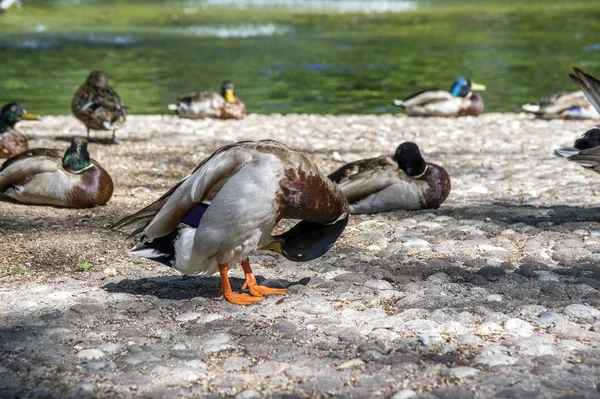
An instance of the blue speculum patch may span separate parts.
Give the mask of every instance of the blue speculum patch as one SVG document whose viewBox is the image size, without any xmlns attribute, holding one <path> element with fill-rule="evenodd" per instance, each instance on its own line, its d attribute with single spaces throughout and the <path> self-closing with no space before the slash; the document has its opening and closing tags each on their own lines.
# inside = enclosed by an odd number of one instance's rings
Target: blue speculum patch
<svg viewBox="0 0 600 399">
<path fill-rule="evenodd" d="M 183 218 L 182 222 L 190 226 L 197 228 L 199 224 L 201 219 L 208 208 L 208 205 L 204 204 L 200 204 L 202 205 L 197 206 L 187 213 L 185 217 Z"/>
</svg>

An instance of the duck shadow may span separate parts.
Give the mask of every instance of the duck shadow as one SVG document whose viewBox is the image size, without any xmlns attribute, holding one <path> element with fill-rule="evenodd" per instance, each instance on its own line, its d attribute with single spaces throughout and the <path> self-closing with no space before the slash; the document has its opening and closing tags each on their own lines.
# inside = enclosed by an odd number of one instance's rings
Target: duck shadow
<svg viewBox="0 0 600 399">
<path fill-rule="evenodd" d="M 53 138 L 58 141 L 62 141 L 71 142 L 73 137 L 82 137 L 86 138 L 88 142 L 93 144 L 112 145 L 117 145 L 121 142 L 143 142 L 151 140 L 147 137 L 140 137 L 118 138 L 115 141 L 111 138 L 107 138 L 91 137 L 88 139 L 84 136 L 75 135 L 71 136 L 57 136 Z"/>
<path fill-rule="evenodd" d="M 153 296 L 160 299 L 183 300 L 187 300 L 198 297 L 211 298 L 216 298 L 221 296 L 220 281 L 220 277 L 176 276 L 166 276 L 161 277 L 134 279 L 124 279 L 116 283 L 109 283 L 102 287 L 106 291 L 112 293 L 123 293 L 135 295 L 142 295 Z M 261 276 L 255 276 L 259 285 L 271 288 L 288 288 L 294 285 L 307 285 L 311 278 L 304 278 L 297 281 L 289 281 L 281 279 L 266 279 Z M 231 277 L 229 279 L 233 292 L 240 292 L 245 280 L 241 278 Z"/>
<path fill-rule="evenodd" d="M 600 209 L 595 207 L 577 207 L 566 205 L 541 206 L 525 205 L 520 205 L 512 203 L 500 202 L 494 202 L 490 204 L 479 204 L 471 207 L 443 209 L 443 205 L 440 209 L 443 213 L 456 218 L 465 219 L 472 219 L 505 223 L 511 224 L 516 223 L 534 224 L 545 223 L 562 224 L 580 222 L 600 222 Z"/>
</svg>

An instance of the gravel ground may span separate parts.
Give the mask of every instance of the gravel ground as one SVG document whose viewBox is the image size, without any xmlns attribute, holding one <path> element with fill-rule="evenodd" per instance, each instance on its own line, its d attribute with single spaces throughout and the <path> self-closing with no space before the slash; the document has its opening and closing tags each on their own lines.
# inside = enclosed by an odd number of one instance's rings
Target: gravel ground
<svg viewBox="0 0 600 399">
<path fill-rule="evenodd" d="M 587 122 L 539 121 L 521 114 L 487 114 L 477 118 L 425 119 L 391 115 L 373 116 L 252 115 L 242 121 L 188 121 L 165 116 L 132 116 L 126 129 L 119 133 L 121 145 L 90 144 L 90 152 L 114 177 L 116 192 L 107 206 L 83 211 L 0 202 L 0 398 L 87 398 L 263 397 L 426 398 L 600 398 L 600 227 L 598 175 L 552 156 L 551 149 L 570 143 L 594 124 Z M 103 225 L 150 203 L 220 145 L 240 140 L 274 138 L 303 150 L 327 173 L 349 161 L 393 151 L 402 140 L 417 141 L 428 160 L 445 166 L 452 178 L 453 191 L 439 210 L 355 216 L 333 250 L 319 260 L 297 264 L 265 251 L 250 257 L 254 271 L 269 284 L 289 286 L 287 296 L 271 296 L 251 307 L 234 306 L 220 299 L 218 278 L 186 277 L 158 264 L 128 255 L 125 234 L 108 231 Z M 47 117 L 40 123 L 21 123 L 20 128 L 31 138 L 30 145 L 66 148 L 68 137 L 84 130 L 73 117 Z M 231 282 L 241 288 L 243 273 L 236 267 Z"/>
</svg>

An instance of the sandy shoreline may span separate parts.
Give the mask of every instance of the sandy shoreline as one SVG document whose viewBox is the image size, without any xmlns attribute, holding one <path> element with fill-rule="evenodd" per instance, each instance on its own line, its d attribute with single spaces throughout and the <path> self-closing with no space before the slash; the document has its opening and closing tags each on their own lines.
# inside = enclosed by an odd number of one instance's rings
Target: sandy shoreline
<svg viewBox="0 0 600 399">
<path fill-rule="evenodd" d="M 600 276 L 596 266 L 600 258 L 599 175 L 551 155 L 554 148 L 567 145 L 596 124 L 592 121 L 542 121 L 523 114 L 486 114 L 473 119 L 412 118 L 396 115 L 268 115 L 252 115 L 241 121 L 191 121 L 169 116 L 131 116 L 125 129 L 117 133 L 120 145 L 90 144 L 90 154 L 112 175 L 116 190 L 108 205 L 82 211 L 0 202 L 0 392 L 20 397 L 33 392 L 76 397 L 172 397 L 187 395 L 249 398 L 290 394 L 303 396 L 374 397 L 418 398 L 557 397 L 594 397 L 600 369 Z M 401 141 L 415 141 L 427 160 L 445 167 L 453 180 L 450 196 L 439 210 L 355 216 L 332 251 L 319 260 L 298 265 L 263 252 L 251 258 L 255 271 L 266 278 L 297 282 L 310 277 L 308 285 L 293 285 L 284 299 L 270 297 L 255 306 L 240 309 L 219 300 L 217 279 L 186 278 L 169 269 L 127 255 L 128 243 L 102 226 L 153 201 L 219 146 L 233 141 L 276 139 L 303 150 L 326 173 L 357 159 L 393 152 Z M 41 122 L 21 123 L 18 127 L 30 139 L 30 147 L 66 148 L 69 136 L 85 134 L 83 126 L 71 116 L 46 116 Z M 86 261 L 95 265 L 90 272 L 77 272 L 77 264 Z M 94 132 L 92 136 L 109 138 L 109 132 Z"/>
</svg>

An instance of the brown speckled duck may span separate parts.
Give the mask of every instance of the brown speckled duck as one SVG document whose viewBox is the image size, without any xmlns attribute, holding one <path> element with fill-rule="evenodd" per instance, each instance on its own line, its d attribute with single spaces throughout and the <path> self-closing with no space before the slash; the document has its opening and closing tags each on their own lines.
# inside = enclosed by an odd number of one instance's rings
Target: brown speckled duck
<svg viewBox="0 0 600 399">
<path fill-rule="evenodd" d="M 0 111 L 0 158 L 9 158 L 17 154 L 28 150 L 28 146 L 27 139 L 18 131 L 14 128 L 15 124 L 22 120 L 40 120 L 39 116 L 29 113 L 18 103 L 8 103 Z"/>
<path fill-rule="evenodd" d="M 104 204 L 112 197 L 113 185 L 111 177 L 95 160 L 91 159 L 87 150 L 87 142 L 84 138 L 76 137 L 72 139 L 70 147 L 63 153 L 59 150 L 38 148 L 21 153 L 7 160 L 0 169 L 0 192 L 16 201 L 31 204 L 38 204 L 77 208 L 91 207 Z"/>
<path fill-rule="evenodd" d="M 350 213 L 373 213 L 397 210 L 413 210 L 433 208 L 438 208 L 448 196 L 451 188 L 450 176 L 441 166 L 425 162 L 417 145 L 411 142 L 406 142 L 399 145 L 393 157 L 389 156 L 360 160 L 346 165 L 329 175 L 330 179 L 338 184 L 350 204 Z"/>
<path fill-rule="evenodd" d="M 100 71 L 93 71 L 88 77 L 85 83 L 78 88 L 72 100 L 71 108 L 74 115 L 85 124 L 87 131 L 87 137 L 89 141 L 90 130 L 105 130 L 112 131 L 112 141 L 115 141 L 116 130 L 122 127 L 125 122 L 127 108 L 121 100 L 118 94 L 112 87 L 108 85 L 108 80 L 105 74 Z"/>
<path fill-rule="evenodd" d="M 552 119 L 577 120 L 596 119 L 600 117 L 598 113 L 590 104 L 585 95 L 582 91 L 574 91 L 572 92 L 560 92 L 552 94 L 543 98 L 536 104 L 524 104 L 521 108 L 525 111 L 534 114 L 537 118 L 549 120 Z"/>
<path fill-rule="evenodd" d="M 320 257 L 332 247 L 346 226 L 348 219 L 348 203 L 339 188 L 319 171 L 302 153 L 274 140 L 240 142 L 222 147 L 203 161 L 188 175 L 152 204 L 132 215 L 125 217 L 113 226 L 117 229 L 130 224 L 139 226 L 131 235 L 143 233 L 130 253 L 162 263 L 186 274 L 211 275 L 219 271 L 222 291 L 226 300 L 235 304 L 246 305 L 261 300 L 264 295 L 285 293 L 285 289 L 276 289 L 259 286 L 250 267 L 248 256 L 259 248 L 274 251 L 293 261 L 302 262 Z M 248 288 L 249 294 L 233 294 L 228 278 L 228 269 L 240 261 L 246 277 L 243 289 Z M 297 219 L 302 220 L 292 228 L 279 236 L 270 234 L 281 219 Z"/>
<path fill-rule="evenodd" d="M 234 94 L 234 85 L 229 80 L 223 82 L 220 93 L 212 92 L 195 92 L 180 96 L 177 104 L 171 104 L 167 107 L 171 110 L 176 111 L 177 115 L 183 118 L 194 119 L 212 118 L 221 119 L 242 119 L 246 114 L 246 108 L 243 102 Z"/>
<path fill-rule="evenodd" d="M 395 100 L 393 104 L 403 107 L 409 116 L 430 116 L 453 117 L 464 116 L 469 115 L 476 116 L 482 113 L 484 109 L 484 102 L 482 97 L 473 91 L 480 91 L 485 90 L 485 86 L 476 83 L 464 78 L 459 77 L 454 82 L 449 92 L 444 90 L 429 90 L 417 93 L 403 100 Z"/>
</svg>

